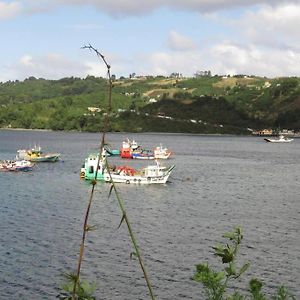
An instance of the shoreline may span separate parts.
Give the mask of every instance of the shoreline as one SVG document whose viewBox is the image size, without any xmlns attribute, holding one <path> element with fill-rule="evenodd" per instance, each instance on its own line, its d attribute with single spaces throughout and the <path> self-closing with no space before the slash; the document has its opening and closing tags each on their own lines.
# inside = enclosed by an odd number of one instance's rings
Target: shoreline
<svg viewBox="0 0 300 300">
<path fill-rule="evenodd" d="M 178 132 L 127 132 L 123 132 L 117 131 L 119 132 L 107 132 L 107 134 L 138 134 L 152 135 L 153 134 L 162 135 L 166 134 L 173 135 L 182 135 L 180 134 L 187 135 L 209 136 L 238 136 L 257 137 L 263 137 L 274 136 L 272 135 L 254 135 L 248 134 L 250 135 L 242 134 L 233 134 L 211 133 L 200 133 Z M 7 130 L 8 131 L 26 131 L 47 132 L 60 132 L 81 133 L 89 133 L 98 134 L 103 132 L 76 131 L 78 130 L 61 130 L 57 131 L 49 129 L 39 129 L 17 128 L 5 128 L 1 127 L 0 130 L 3 131 Z M 300 138 L 300 132 L 299 134 L 289 135 L 288 136 L 292 138 Z"/>
<path fill-rule="evenodd" d="M 0 128 L 0 130 L 4 130 L 19 131 L 52 131 L 54 130 L 48 129 L 36 129 L 20 128 L 2 128 L 4 127 Z"/>
<path fill-rule="evenodd" d="M 123 131 L 125 132 L 116 131 L 118 132 L 105 132 L 108 134 L 112 134 L 110 133 L 117 134 L 143 134 L 148 135 L 146 134 L 153 135 L 153 134 L 162 135 L 166 134 L 173 135 L 182 135 L 180 134 L 189 135 L 193 135 L 214 136 L 252 136 L 250 135 L 231 134 L 211 133 L 200 133 L 180 132 L 129 132 Z M 0 130 L 5 131 L 5 130 L 10 131 L 24 131 L 51 132 L 62 132 L 83 133 L 89 133 L 98 134 L 103 132 L 91 132 L 87 131 L 67 130 L 59 130 L 57 131 L 49 129 L 38 129 L 18 128 L 0 128 Z"/>
</svg>

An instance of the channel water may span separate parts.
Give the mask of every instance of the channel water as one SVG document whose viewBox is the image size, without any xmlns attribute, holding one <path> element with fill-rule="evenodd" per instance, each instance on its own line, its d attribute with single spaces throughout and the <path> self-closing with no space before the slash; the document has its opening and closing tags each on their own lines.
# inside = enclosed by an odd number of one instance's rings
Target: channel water
<svg viewBox="0 0 300 300">
<path fill-rule="evenodd" d="M 118 184 L 118 188 L 137 239 L 157 299 L 163 300 L 178 299 L 204 299 L 202 285 L 192 280 L 196 264 L 207 262 L 217 270 L 223 267 L 213 253 L 212 247 L 223 240 L 221 235 L 237 226 L 242 226 L 244 235 L 238 260 L 239 264 L 250 262 L 251 266 L 236 284 L 245 291 L 248 280 L 254 277 L 261 279 L 265 283 L 264 291 L 274 295 L 276 287 L 284 283 L 299 300 L 300 291 L 300 138 L 288 144 L 265 143 L 262 137 L 189 135 L 185 134 L 154 134 L 111 133 L 106 136 L 112 148 L 120 148 L 124 138 L 134 139 L 147 150 L 162 144 L 174 152 L 173 158 L 163 163 L 176 165 L 168 184 L 143 186 Z M 76 269 L 85 211 L 92 185 L 79 178 L 80 168 L 87 154 L 99 150 L 100 134 L 89 133 L 9 130 L 0 130 L 0 160 L 14 158 L 17 150 L 39 145 L 46 151 L 61 152 L 61 161 L 54 163 L 38 163 L 30 173 L 0 172 L 0 299 L 55 299 L 63 282 L 63 274 Z M 89 225 L 96 225 L 98 229 L 88 234 L 81 277 L 96 284 L 96 299 L 118 300 L 150 299 L 146 285 L 137 260 L 130 257 L 133 250 L 125 224 L 118 228 L 122 216 L 114 195 L 108 198 L 109 184 L 100 182 L 96 187 Z M 123 160 L 118 157 L 110 157 L 110 163 L 141 167 L 147 165 L 147 161 Z"/>
</svg>

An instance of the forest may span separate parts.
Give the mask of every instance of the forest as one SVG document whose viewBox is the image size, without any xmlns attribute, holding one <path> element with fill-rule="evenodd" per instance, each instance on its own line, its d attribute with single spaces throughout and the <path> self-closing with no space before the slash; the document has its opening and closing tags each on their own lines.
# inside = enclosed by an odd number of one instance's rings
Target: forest
<svg viewBox="0 0 300 300">
<path fill-rule="evenodd" d="M 172 74 L 168 77 L 160 76 L 149 76 L 114 79 L 112 93 L 112 110 L 110 114 L 110 131 L 117 132 L 173 132 L 215 134 L 251 134 L 252 130 L 284 128 L 300 132 L 300 79 L 296 77 L 272 78 L 238 75 L 240 76 L 203 76 L 187 78 Z M 107 114 L 108 80 L 100 77 L 88 76 L 84 78 L 69 77 L 56 80 L 48 80 L 41 78 L 30 77 L 22 81 L 11 81 L 0 83 L 0 128 L 16 128 L 62 130 L 70 130 L 94 132 L 103 130 L 103 119 Z"/>
</svg>

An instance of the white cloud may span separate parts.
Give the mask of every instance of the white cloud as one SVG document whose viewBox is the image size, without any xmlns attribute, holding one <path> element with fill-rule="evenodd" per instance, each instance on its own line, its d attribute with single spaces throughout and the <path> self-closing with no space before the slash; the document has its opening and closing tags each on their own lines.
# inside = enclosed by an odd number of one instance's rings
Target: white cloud
<svg viewBox="0 0 300 300">
<path fill-rule="evenodd" d="M 214 74 L 243 74 L 265 76 L 269 77 L 286 76 L 300 76 L 300 52 L 282 49 L 275 49 L 271 52 L 267 49 L 263 49 L 253 46 L 245 46 L 229 41 L 216 44 L 212 47 L 202 48 L 201 51 L 190 51 L 187 56 L 185 52 L 175 52 L 169 53 L 163 51 L 145 54 L 141 54 L 133 53 L 132 56 L 125 59 L 111 55 L 106 56 L 108 63 L 112 65 L 111 72 L 117 76 L 126 76 L 134 72 L 139 75 L 163 75 L 167 76 L 174 72 L 182 73 L 185 76 L 192 76 L 198 71 L 209 70 Z M 16 64 L 8 65 L 0 70 L 0 81 L 14 80 L 17 79 L 22 80 L 30 76 L 38 78 L 55 79 L 72 76 L 79 77 L 85 77 L 88 75 L 106 77 L 107 71 L 102 61 L 95 57 L 90 57 L 82 56 L 72 60 L 56 53 L 51 53 L 45 56 L 35 57 L 32 55 L 23 55 Z"/>
<path fill-rule="evenodd" d="M 237 7 L 247 7 L 257 5 L 267 4 L 276 6 L 277 5 L 287 3 L 299 3 L 299 0 L 247 0 L 249 1 L 241 0 L 150 0 L 140 0 L 138 6 L 136 0 L 124 0 L 120 1 L 102 0 L 56 0 L 57 3 L 61 4 L 92 5 L 113 15 L 137 15 L 150 13 L 154 10 L 164 7 L 175 9 L 197 11 L 201 13 L 221 10 L 225 10 Z"/>
<path fill-rule="evenodd" d="M 209 22 L 216 22 L 212 26 L 221 30 L 217 35 L 204 36 L 205 42 L 201 42 L 201 49 L 197 49 L 195 40 L 179 33 L 175 30 L 171 31 L 166 38 L 166 45 L 175 52 L 168 53 L 168 50 L 153 50 L 153 53 L 137 52 L 121 57 L 117 57 L 110 54 L 108 60 L 112 67 L 112 74 L 128 76 L 132 72 L 139 74 L 168 75 L 174 72 L 178 72 L 190 76 L 200 70 L 210 70 L 214 74 L 250 74 L 273 77 L 278 76 L 300 76 L 300 18 L 300 1 L 269 1 L 265 0 L 263 5 L 257 5 L 254 10 L 248 10 L 241 16 L 240 10 L 238 19 L 231 18 L 225 19 L 226 14 L 215 13 Z M 85 55 L 73 60 L 57 54 L 49 54 L 45 56 L 36 56 L 32 55 L 25 55 L 17 62 L 0 70 L 1 80 L 16 79 L 23 79 L 29 76 L 41 77 L 55 79 L 70 76 L 84 77 L 89 75 L 106 77 L 106 70 L 103 64 L 93 55 L 89 56 Z M 207 9 L 213 5 L 220 9 L 226 2 L 229 6 L 258 3 L 257 1 L 211 0 L 204 1 L 198 0 L 175 1 L 162 0 L 161 4 L 175 8 L 185 4 L 185 8 L 200 7 Z M 105 9 L 115 9 L 115 1 L 106 1 L 86 0 L 86 4 Z M 124 14 L 133 14 L 136 6 L 133 1 L 123 0 L 118 8 L 124 7 Z M 83 5 L 81 0 L 74 0 L 64 1 L 52 0 L 52 5 Z M 154 9 L 160 5 L 157 0 L 152 0 L 146 6 L 138 5 L 140 14 L 145 7 L 149 10 Z M 76 29 L 94 28 L 94 24 L 87 22 L 84 26 L 78 25 Z M 49 2 L 45 0 L 39 2 L 38 9 L 46 8 Z M 37 1 L 27 0 L 27 4 L 32 8 Z M 230 28 L 230 35 L 226 32 Z M 123 51 L 118 50 L 121 56 Z"/>
<path fill-rule="evenodd" d="M 49 53 L 43 56 L 35 56 L 31 54 L 22 55 L 16 63 L 12 63 L 0 66 L 0 82 L 4 82 L 10 80 L 23 80 L 31 76 L 38 78 L 53 79 L 54 80 L 72 76 L 84 78 L 88 75 L 92 75 L 98 77 L 107 77 L 107 69 L 102 60 L 97 57 L 94 53 L 90 56 L 81 53 L 79 57 L 72 59 L 72 60 L 58 53 Z M 126 71 L 131 62 L 121 60 L 119 57 L 112 55 L 104 55 L 107 62 L 113 66 L 111 72 L 119 77 L 121 73 L 127 76 L 130 71 Z"/>
<path fill-rule="evenodd" d="M 138 57 L 135 63 L 136 69 L 134 71 L 138 74 L 169 75 L 173 72 L 179 72 L 186 76 L 191 76 L 198 71 L 210 70 L 214 74 L 222 75 L 227 74 L 235 75 L 236 74 L 242 74 L 264 76 L 270 77 L 285 76 L 300 76 L 300 51 L 297 52 L 284 49 L 274 49 L 271 51 L 254 46 L 246 46 L 228 41 L 224 41 L 211 47 L 203 48 L 199 51 L 191 51 L 188 56 L 183 52 L 165 53 L 167 52 L 158 52 L 142 57 Z"/>
<path fill-rule="evenodd" d="M 300 76 L 300 52 L 294 52 L 289 50 L 273 49 L 273 51 L 269 51 L 268 49 L 263 49 L 253 46 L 244 47 L 240 45 L 229 42 L 225 42 L 217 45 L 215 45 L 212 50 L 210 56 L 212 62 L 212 67 L 215 73 L 222 74 L 242 74 L 266 76 L 270 77 L 285 76 Z"/>
<path fill-rule="evenodd" d="M 34 66 L 34 63 L 32 61 L 32 56 L 28 55 L 23 55 L 25 56 L 22 56 L 20 60 L 20 64 L 23 66 L 32 67 Z"/>
<path fill-rule="evenodd" d="M 22 10 L 22 5 L 18 2 L 14 2 L 8 3 L 0 1 L 0 21 L 13 18 L 20 14 Z"/>
<path fill-rule="evenodd" d="M 300 30 L 299 32 L 300 24 L 300 4 L 289 4 L 287 5 L 281 5 L 277 7 L 263 6 L 256 12 L 249 12 L 240 20 L 236 24 L 239 28 L 243 28 L 247 38 L 249 40 L 258 44 L 274 47 L 289 48 L 296 48 L 300 49 Z"/>
<path fill-rule="evenodd" d="M 274 6 L 285 4 L 299 4 L 299 0 L 230 0 L 150 0 L 140 0 L 137 5 L 136 0 L 124 0 L 120 1 L 102 0 L 24 0 L 20 0 L 8 4 L 4 2 L 0 2 L 0 8 L 6 8 L 0 10 L 8 12 L 13 11 L 18 7 L 23 6 L 25 13 L 36 13 L 45 12 L 61 6 L 69 6 L 73 5 L 82 6 L 91 6 L 112 16 L 120 17 L 133 16 L 137 16 L 149 14 L 158 9 L 167 7 L 169 9 L 190 11 L 202 13 L 213 12 L 223 10 L 228 10 L 233 8 L 246 7 L 252 7 L 256 5 L 262 5 L 266 4 Z M 0 20 L 5 18 L 11 18 L 17 14 L 11 12 L 10 14 L 0 13 Z"/>
<path fill-rule="evenodd" d="M 189 55 L 187 55 L 183 52 L 177 52 L 169 53 L 160 51 L 162 52 L 157 52 L 136 56 L 131 67 L 133 72 L 140 75 L 162 75 L 167 76 L 174 72 L 181 73 L 186 76 L 191 76 L 197 72 L 195 71 L 201 70 L 206 67 L 201 53 L 197 52 L 189 52 Z"/>
<path fill-rule="evenodd" d="M 82 62 L 73 61 L 59 54 L 55 53 L 49 53 L 48 55 L 42 56 L 25 55 L 20 58 L 18 62 L 11 64 L 5 64 L 0 71 L 1 76 L 0 81 L 15 80 L 15 79 L 22 80 L 30 76 L 33 76 L 37 78 L 55 79 L 59 79 L 65 77 L 75 76 L 80 77 L 87 73 L 89 66 Z"/>
<path fill-rule="evenodd" d="M 182 35 L 181 35 L 175 31 L 171 31 L 168 38 L 168 45 L 170 49 L 177 51 L 185 51 L 192 50 L 196 48 L 196 44 L 189 38 Z"/>
</svg>

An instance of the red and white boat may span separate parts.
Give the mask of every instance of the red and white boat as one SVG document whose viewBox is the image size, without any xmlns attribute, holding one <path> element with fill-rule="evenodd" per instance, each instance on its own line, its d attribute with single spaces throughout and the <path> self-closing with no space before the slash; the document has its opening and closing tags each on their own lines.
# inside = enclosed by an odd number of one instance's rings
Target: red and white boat
<svg viewBox="0 0 300 300">
<path fill-rule="evenodd" d="M 21 171 L 25 172 L 27 171 L 31 171 L 34 165 L 35 164 L 31 162 L 26 160 L 21 160 L 13 161 L 9 160 L 5 160 L 0 162 L 0 170 L 1 172 L 12 171 L 16 172 L 17 171 Z"/>
<path fill-rule="evenodd" d="M 120 154 L 121 158 L 133 158 L 133 153 L 136 152 L 136 153 L 139 151 L 137 151 L 140 147 L 135 140 L 130 141 L 128 138 L 124 141 L 123 140 L 121 151 L 120 149 Z"/>
<path fill-rule="evenodd" d="M 170 157 L 172 153 L 168 148 L 163 148 L 161 144 L 159 145 L 161 146 L 156 147 L 153 152 L 154 152 L 154 155 L 155 159 L 166 159 L 170 158 Z"/>
</svg>

